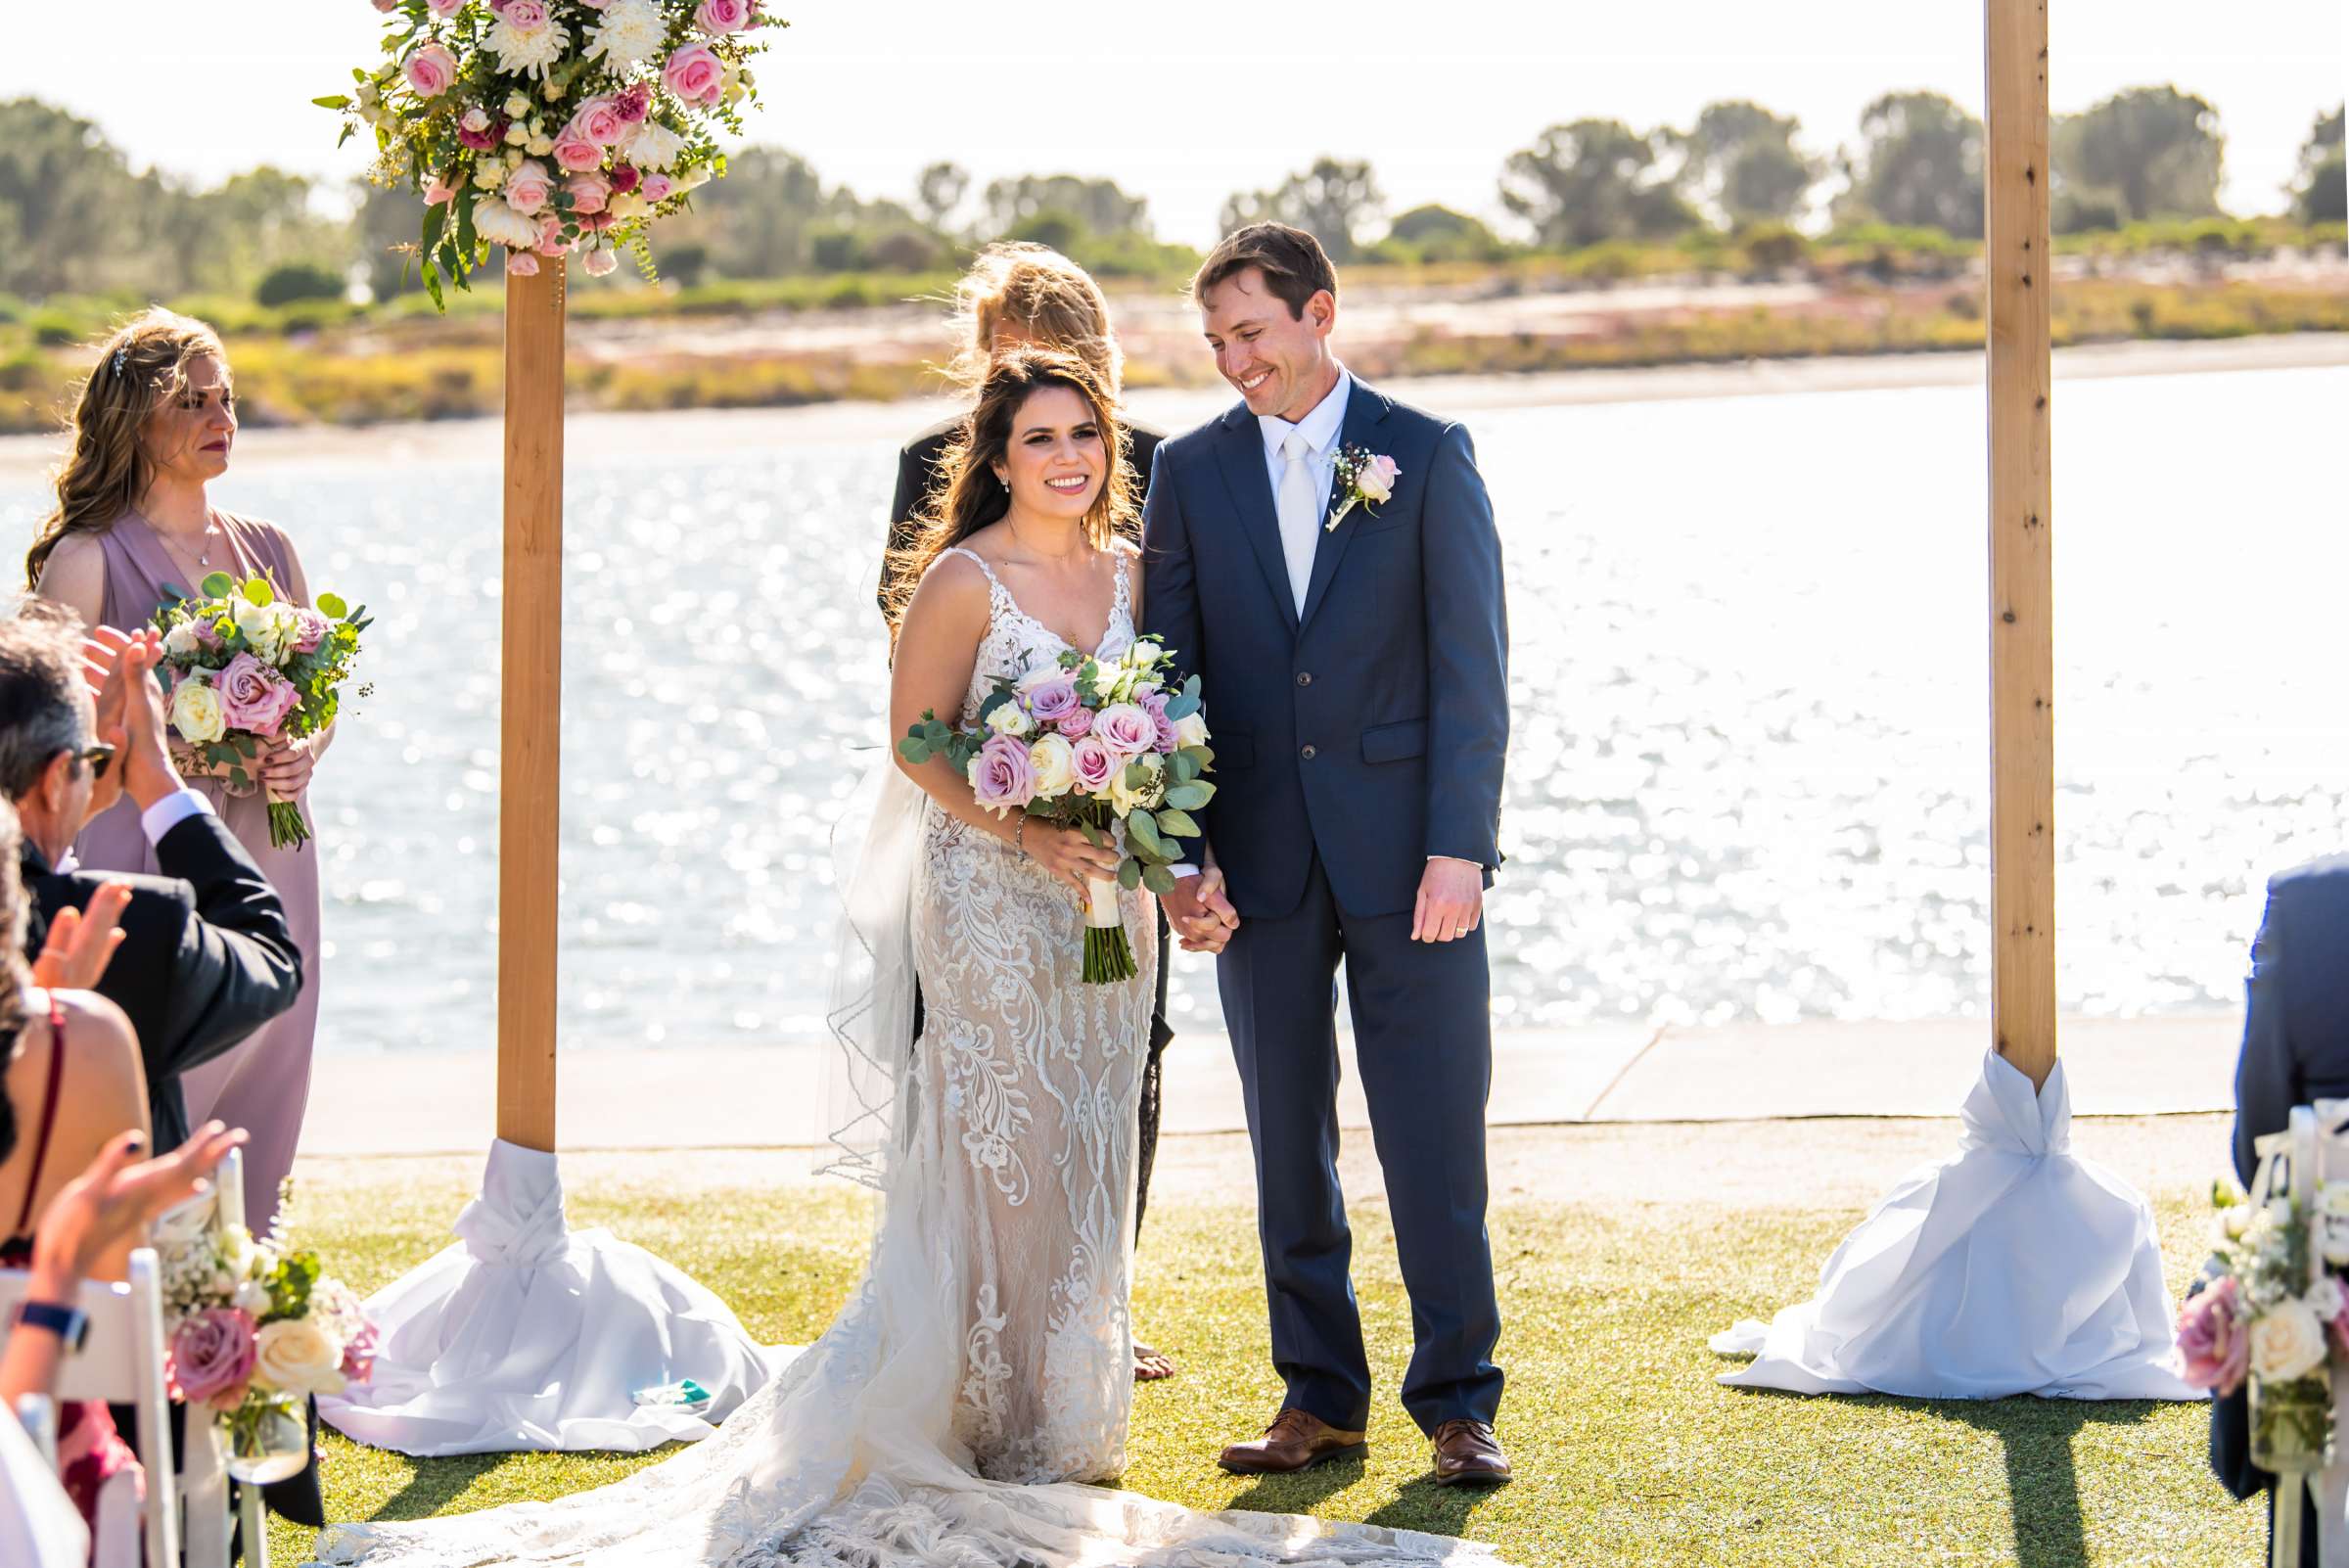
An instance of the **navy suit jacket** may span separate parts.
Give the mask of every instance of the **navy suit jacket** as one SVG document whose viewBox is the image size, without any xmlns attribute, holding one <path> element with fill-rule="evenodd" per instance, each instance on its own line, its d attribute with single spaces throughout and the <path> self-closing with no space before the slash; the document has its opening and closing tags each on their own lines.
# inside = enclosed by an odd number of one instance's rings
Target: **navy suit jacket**
<svg viewBox="0 0 2349 1568">
<path fill-rule="evenodd" d="M 2245 1033 L 2236 1073 L 2235 1169 L 2247 1184 L 2256 1170 L 2255 1139 L 2284 1130 L 2290 1108 L 2324 1098 L 2349 1099 L 2349 853 L 2320 859 L 2276 875 L 2270 882 L 2267 909 L 2252 950 Z"/>
<path fill-rule="evenodd" d="M 1244 918 L 1277 919 L 1298 907 L 1316 853 L 1341 908 L 1362 917 L 1411 909 L 1428 855 L 1455 856 L 1492 870 L 1499 864 L 1498 822 L 1508 720 L 1502 552 L 1466 429 L 1398 402 L 1356 380 L 1342 421 L 1341 445 L 1392 457 L 1401 469 L 1392 499 L 1374 508 L 1358 506 L 1319 539 L 1302 615 L 1288 578 L 1260 424 L 1242 405 L 1159 446 L 1144 513 L 1145 610 L 1150 631 L 1174 651 L 1176 668 L 1200 674 L 1219 794 L 1198 816 Z"/>
</svg>

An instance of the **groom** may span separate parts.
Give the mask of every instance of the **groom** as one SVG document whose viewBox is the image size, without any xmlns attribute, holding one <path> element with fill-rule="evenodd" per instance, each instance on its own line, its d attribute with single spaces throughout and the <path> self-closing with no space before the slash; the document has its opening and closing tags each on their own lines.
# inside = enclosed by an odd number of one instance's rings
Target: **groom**
<svg viewBox="0 0 2349 1568">
<path fill-rule="evenodd" d="M 1201 817 L 1208 864 L 1166 900 L 1188 945 L 1214 948 L 1254 1147 L 1274 1362 L 1287 1387 L 1282 1408 L 1263 1437 L 1225 1448 L 1220 1462 L 1235 1474 L 1297 1470 L 1362 1447 L 1372 1392 L 1349 1268 L 1350 1236 L 1337 1172 L 1335 970 L 1346 961 L 1359 1061 L 1413 1317 L 1415 1349 L 1401 1391 L 1404 1406 L 1433 1441 L 1435 1477 L 1446 1484 L 1505 1482 L 1510 1469 L 1492 1430 L 1503 1378 L 1491 1357 L 1499 1329 L 1486 1226 L 1485 1111 L 1492 1062 L 1481 898 L 1501 858 L 1496 842 L 1508 722 L 1501 551 L 1466 430 L 1399 403 L 1352 378 L 1331 354 L 1338 280 L 1312 235 L 1270 222 L 1232 233 L 1208 257 L 1191 285 L 1207 339 L 1242 405 L 1160 446 L 1145 511 L 1146 600 L 1152 628 L 1202 680 L 1219 794 Z M 1345 477 L 1358 462 L 1371 470 L 1359 487 Z"/>
</svg>

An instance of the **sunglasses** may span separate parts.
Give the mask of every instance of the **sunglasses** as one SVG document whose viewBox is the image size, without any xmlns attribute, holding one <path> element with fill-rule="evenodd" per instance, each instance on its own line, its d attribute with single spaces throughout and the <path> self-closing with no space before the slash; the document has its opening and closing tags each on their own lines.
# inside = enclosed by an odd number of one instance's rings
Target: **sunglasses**
<svg viewBox="0 0 2349 1568">
<path fill-rule="evenodd" d="M 102 743 L 96 743 L 80 750 L 78 755 L 81 761 L 90 766 L 94 779 L 103 779 L 115 754 L 115 748 Z"/>
</svg>

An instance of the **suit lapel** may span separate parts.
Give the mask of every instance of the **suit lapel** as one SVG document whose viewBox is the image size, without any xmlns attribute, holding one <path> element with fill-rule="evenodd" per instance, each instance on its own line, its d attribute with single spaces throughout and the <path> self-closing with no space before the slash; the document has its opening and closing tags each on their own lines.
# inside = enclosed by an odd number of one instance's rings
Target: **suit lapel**
<svg viewBox="0 0 2349 1568">
<path fill-rule="evenodd" d="M 1364 513 L 1358 505 L 1333 531 L 1325 528 L 1316 546 L 1300 626 L 1309 623 L 1321 604 Z M 1386 418 L 1392 406 L 1390 400 L 1359 380 L 1353 382 L 1339 438 L 1339 450 L 1359 446 L 1377 451 L 1375 429 Z M 1339 483 L 1334 473 L 1330 495 L 1325 501 L 1323 515 L 1324 523 L 1336 508 Z"/>
<path fill-rule="evenodd" d="M 1218 460 L 1243 532 L 1253 548 L 1288 629 L 1294 634 L 1299 625 L 1294 593 L 1280 542 L 1277 513 L 1271 489 L 1261 428 L 1242 404 L 1223 416 L 1217 442 Z"/>
</svg>

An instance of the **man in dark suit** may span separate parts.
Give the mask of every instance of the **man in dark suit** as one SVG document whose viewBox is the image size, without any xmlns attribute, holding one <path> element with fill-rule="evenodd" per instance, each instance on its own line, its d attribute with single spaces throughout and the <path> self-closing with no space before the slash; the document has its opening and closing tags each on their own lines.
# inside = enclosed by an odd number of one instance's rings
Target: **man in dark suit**
<svg viewBox="0 0 2349 1568">
<path fill-rule="evenodd" d="M 963 379 L 975 385 L 993 354 L 1026 346 L 1069 351 L 1086 360 L 1115 394 L 1120 391 L 1122 362 L 1105 299 L 1094 280 L 1073 261 L 1043 246 L 1006 241 L 987 248 L 958 286 L 957 317 L 969 334 L 956 361 Z M 963 436 L 965 417 L 957 415 L 924 430 L 900 448 L 877 602 L 893 625 L 912 585 L 897 583 L 898 565 L 918 545 L 929 501 L 947 483 L 944 456 Z M 1145 1211 L 1161 1118 L 1163 1054 L 1173 1036 L 1168 1020 L 1170 930 L 1161 914 L 1161 953 L 1149 1052 L 1145 1068 L 1137 1137 L 1135 1221 L 1137 1235 Z M 1134 495 L 1146 494 L 1161 430 L 1121 415 Z M 1174 1370 L 1171 1359 L 1147 1345 L 1135 1344 L 1137 1381 L 1163 1378 Z M 924 1017 L 917 991 L 913 1030 L 918 1038 Z"/>
<path fill-rule="evenodd" d="M 1238 1473 L 1295 1470 L 1361 1447 L 1372 1391 L 1349 1268 L 1351 1239 L 1337 1175 L 1335 974 L 1344 957 L 1357 1049 L 1412 1314 L 1416 1345 L 1401 1399 L 1433 1444 L 1435 1477 L 1444 1483 L 1497 1484 L 1510 1470 L 1492 1429 L 1503 1378 L 1491 1357 L 1499 1329 L 1486 1223 L 1485 1111 L 1491 1073 L 1489 988 L 1480 900 L 1495 869 L 1508 714 L 1501 551 L 1465 429 L 1407 407 L 1354 380 L 1329 352 L 1338 280 L 1313 236 L 1281 224 L 1257 224 L 1233 234 L 1212 252 L 1192 285 L 1206 336 L 1241 404 L 1160 447 L 1145 511 L 1146 596 L 1154 628 L 1202 680 L 1219 794 L 1199 816 L 1209 865 L 1164 901 L 1188 942 L 1224 924 L 1218 982 L 1245 1094 L 1256 1166 L 1274 1360 L 1287 1394 L 1266 1437 L 1225 1448 L 1220 1462 Z"/>
<path fill-rule="evenodd" d="M 2236 1072 L 2237 1108 L 2234 1143 L 2234 1168 L 2247 1185 L 2257 1170 L 2256 1139 L 2285 1130 L 2291 1108 L 2324 1099 L 2349 1099 L 2349 853 L 2315 860 L 2272 877 L 2264 919 L 2252 948 L 2245 1032 Z M 2241 1390 L 2213 1404 L 2211 1461 L 2220 1479 L 2237 1499 L 2269 1490 L 2272 1530 L 2275 1477 L 2250 1461 L 2246 1392 Z M 2313 1502 L 2304 1501 L 2302 1562 L 2317 1564 L 2318 1524 Z"/>
<path fill-rule="evenodd" d="M 157 650 L 151 635 L 89 646 L 114 665 L 95 712 L 82 678 L 83 643 L 64 614 L 33 600 L 17 619 L 0 624 L 0 784 L 13 798 L 23 826 L 23 870 L 30 910 L 26 954 L 38 954 L 60 911 L 82 908 L 109 882 L 130 889 L 118 922 L 123 939 L 93 988 L 121 1006 L 138 1035 L 147 1079 L 156 1147 L 177 1147 L 190 1132 L 178 1075 L 225 1052 L 294 1003 L 302 985 L 301 960 L 277 895 L 203 796 L 184 787 L 167 753 L 161 691 L 150 675 Z M 84 822 L 126 793 L 138 804 L 161 875 L 82 871 L 69 865 L 69 848 Z M 92 735 L 118 736 L 111 759 L 97 755 Z"/>
<path fill-rule="evenodd" d="M 105 631 L 85 644 L 70 613 L 36 598 L 0 626 L 0 783 L 15 801 L 23 830 L 22 870 L 29 913 L 25 953 L 38 955 L 65 910 L 83 911 L 109 883 L 129 889 L 116 922 L 122 938 L 90 987 L 122 1007 L 140 1040 L 156 1147 L 176 1148 L 189 1133 L 179 1074 L 226 1051 L 295 1003 L 302 983 L 301 958 L 277 895 L 203 796 L 185 788 L 169 757 L 161 693 L 152 674 L 161 654 L 157 634 Z M 138 804 L 161 875 L 79 871 L 70 862 L 69 848 L 83 823 L 126 793 Z M 268 1508 L 296 1522 L 320 1528 L 324 1514 L 315 1462 L 298 1475 L 262 1488 Z M 84 681 L 85 660 L 104 679 L 95 705 Z M 181 1453 L 180 1407 L 174 1407 L 173 1448 Z"/>
</svg>

